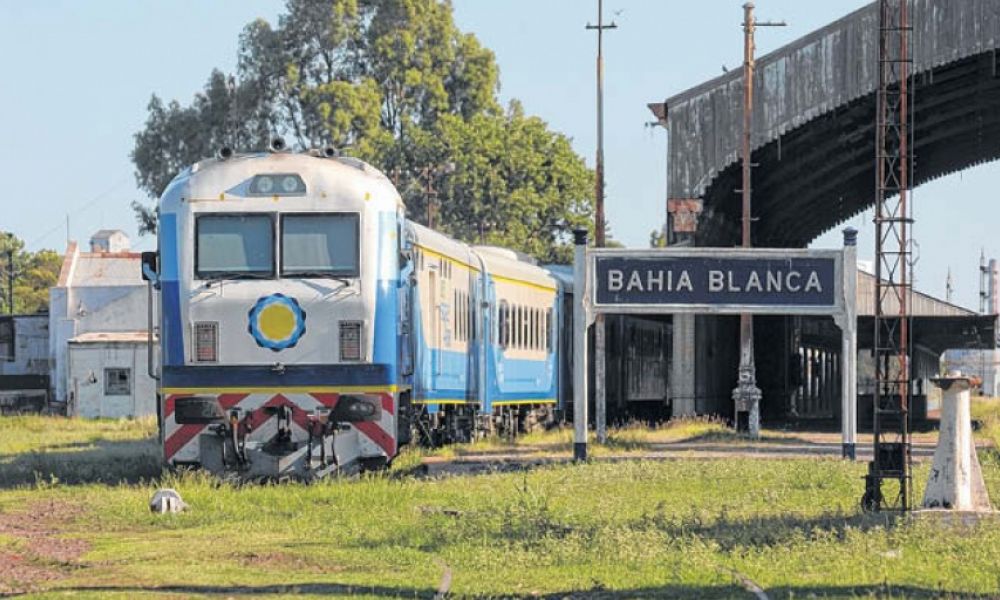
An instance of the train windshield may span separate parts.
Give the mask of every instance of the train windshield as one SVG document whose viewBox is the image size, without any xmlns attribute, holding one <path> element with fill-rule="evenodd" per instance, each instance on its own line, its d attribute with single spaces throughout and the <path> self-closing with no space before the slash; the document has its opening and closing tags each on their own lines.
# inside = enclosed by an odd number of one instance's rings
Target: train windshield
<svg viewBox="0 0 1000 600">
<path fill-rule="evenodd" d="M 270 215 L 201 215 L 196 220 L 196 275 L 202 279 L 229 278 L 255 278 L 274 277 L 274 234 L 273 221 Z"/>
<path fill-rule="evenodd" d="M 281 249 L 282 277 L 357 277 L 359 273 L 359 214 L 331 214 L 286 214 L 282 216 L 281 237 Z"/>
</svg>

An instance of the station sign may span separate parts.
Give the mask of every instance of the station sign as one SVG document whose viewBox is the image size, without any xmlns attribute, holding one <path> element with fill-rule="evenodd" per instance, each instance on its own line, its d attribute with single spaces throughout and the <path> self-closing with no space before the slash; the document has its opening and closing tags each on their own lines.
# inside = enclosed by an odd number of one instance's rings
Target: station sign
<svg viewBox="0 0 1000 600">
<path fill-rule="evenodd" d="M 842 312 L 845 304 L 844 289 L 843 252 L 832 250 L 734 249 L 683 248 L 648 250 L 588 250 L 592 307 L 599 312 L 635 312 L 736 314 L 745 312 L 783 314 L 833 314 Z"/>
</svg>

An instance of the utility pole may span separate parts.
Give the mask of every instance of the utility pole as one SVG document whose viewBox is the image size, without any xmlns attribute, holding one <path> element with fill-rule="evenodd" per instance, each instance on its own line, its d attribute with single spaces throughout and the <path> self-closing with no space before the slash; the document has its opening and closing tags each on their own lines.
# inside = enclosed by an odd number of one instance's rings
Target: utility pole
<svg viewBox="0 0 1000 600">
<path fill-rule="evenodd" d="M 15 275 L 14 270 L 14 252 L 12 248 L 7 250 L 7 265 L 8 287 L 8 313 L 12 316 L 14 313 L 14 279 Z"/>
<path fill-rule="evenodd" d="M 986 314 L 987 301 L 987 287 L 988 275 L 987 264 L 985 256 L 985 250 L 981 249 L 979 272 L 979 314 Z"/>
<path fill-rule="evenodd" d="M 597 83 L 597 140 L 595 190 L 595 246 L 599 248 L 605 247 L 605 236 L 606 224 L 604 206 L 604 187 L 603 116 L 603 33 L 605 29 L 616 29 L 617 25 L 613 22 L 605 26 L 603 20 L 603 0 L 598 0 L 598 13 L 597 26 L 587 23 L 586 30 L 597 30 L 598 43 L 596 69 Z M 594 360 L 595 368 L 595 417 L 598 442 L 605 443 L 607 438 L 606 423 L 606 406 L 605 373 L 606 361 L 605 350 L 606 323 L 603 315 L 597 315 L 594 320 L 595 344 Z"/>
<path fill-rule="evenodd" d="M 438 193 L 434 186 L 434 179 L 441 176 L 454 173 L 456 169 L 456 164 L 452 162 L 448 162 L 443 164 L 422 167 L 417 173 L 423 180 L 424 185 L 423 192 L 425 196 L 427 227 L 433 229 L 434 225 L 434 218 L 436 210 L 435 201 Z M 398 168 L 397 170 L 397 179 L 398 177 Z"/>
<path fill-rule="evenodd" d="M 597 78 L 597 141 L 596 164 L 595 201 L 595 247 L 605 247 L 605 233 L 606 225 L 604 207 L 604 163 L 603 140 L 603 30 L 608 29 L 616 29 L 617 25 L 613 21 L 606 26 L 603 21 L 603 0 L 598 0 L 598 16 L 597 25 L 587 24 L 586 30 L 597 30 L 598 43 L 596 68 Z"/>
<path fill-rule="evenodd" d="M 755 66 L 755 44 L 754 37 L 756 27 L 786 26 L 785 22 L 759 22 L 753 17 L 754 3 L 748 2 L 743 5 L 744 13 L 744 93 L 742 161 L 742 248 L 752 248 L 751 231 L 752 213 L 751 209 L 752 127 L 754 70 Z M 753 341 L 753 315 L 744 312 L 740 317 L 740 361 L 737 386 L 732 393 L 735 406 L 735 423 L 738 430 L 748 432 L 752 438 L 758 438 L 760 433 L 760 407 L 761 391 L 756 384 Z"/>
<path fill-rule="evenodd" d="M 952 303 L 953 295 L 953 281 L 950 266 L 947 273 L 946 282 L 946 300 L 948 303 Z"/>
</svg>

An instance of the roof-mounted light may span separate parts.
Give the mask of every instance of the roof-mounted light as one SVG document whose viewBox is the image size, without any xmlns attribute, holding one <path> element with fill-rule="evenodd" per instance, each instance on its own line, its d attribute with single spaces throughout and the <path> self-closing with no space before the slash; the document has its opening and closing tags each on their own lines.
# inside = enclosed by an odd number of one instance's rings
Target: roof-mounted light
<svg viewBox="0 0 1000 600">
<path fill-rule="evenodd" d="M 277 174 L 256 175 L 251 181 L 249 188 L 249 195 L 254 196 L 300 196 L 306 194 L 306 187 L 304 182 L 300 176 L 296 174 Z"/>
</svg>

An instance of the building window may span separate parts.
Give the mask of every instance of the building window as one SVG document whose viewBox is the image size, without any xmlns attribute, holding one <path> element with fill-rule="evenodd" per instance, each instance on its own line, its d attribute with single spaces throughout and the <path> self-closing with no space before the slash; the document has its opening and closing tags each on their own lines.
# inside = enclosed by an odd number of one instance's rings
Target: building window
<svg viewBox="0 0 1000 600">
<path fill-rule="evenodd" d="M 104 373 L 104 395 L 110 396 L 131 395 L 131 368 L 105 368 Z"/>
<path fill-rule="evenodd" d="M 11 362 L 15 360 L 15 332 L 13 319 L 0 320 L 0 361 L 4 361 Z"/>
</svg>

